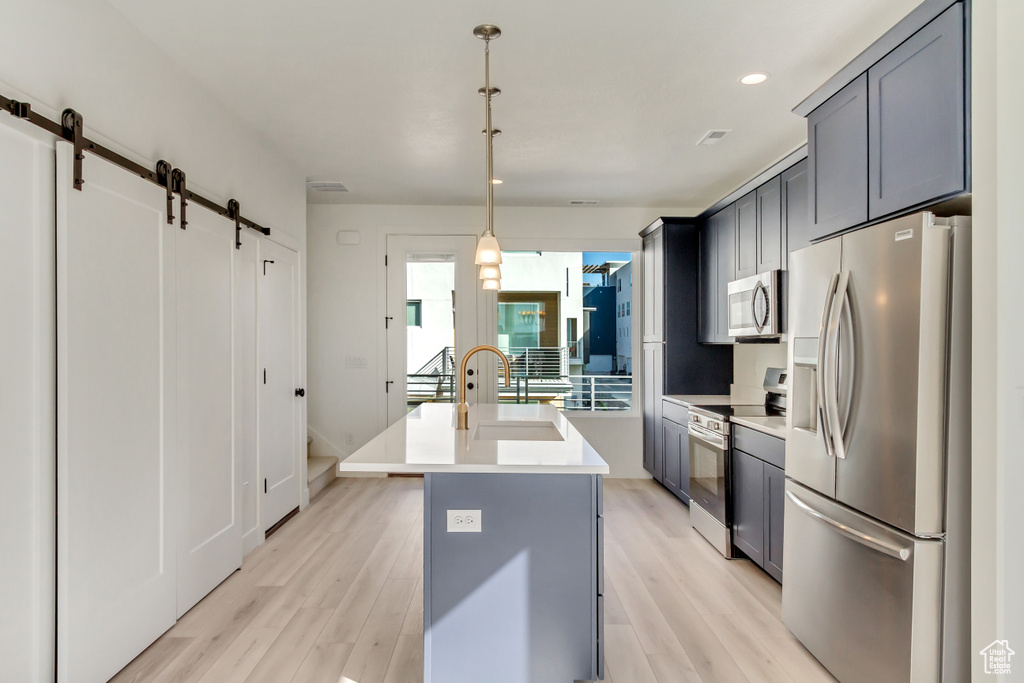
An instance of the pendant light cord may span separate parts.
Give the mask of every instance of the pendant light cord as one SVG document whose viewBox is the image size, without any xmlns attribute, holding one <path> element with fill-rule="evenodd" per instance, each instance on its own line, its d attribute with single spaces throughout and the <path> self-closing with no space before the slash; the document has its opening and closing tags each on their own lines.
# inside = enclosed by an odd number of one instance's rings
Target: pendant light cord
<svg viewBox="0 0 1024 683">
<path fill-rule="evenodd" d="M 487 223 L 486 234 L 493 235 L 493 152 L 492 145 L 493 137 L 491 111 L 491 90 L 489 78 L 489 46 L 490 36 L 485 38 L 485 84 L 486 118 L 486 181 Z"/>
</svg>

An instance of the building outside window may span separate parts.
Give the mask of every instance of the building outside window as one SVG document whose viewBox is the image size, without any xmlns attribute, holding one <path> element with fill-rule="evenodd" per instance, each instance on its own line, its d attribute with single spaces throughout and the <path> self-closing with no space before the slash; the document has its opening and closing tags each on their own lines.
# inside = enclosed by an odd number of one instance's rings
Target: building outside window
<svg viewBox="0 0 1024 683">
<path fill-rule="evenodd" d="M 503 252 L 502 289 L 498 294 L 498 346 L 508 355 L 512 368 L 512 386 L 499 392 L 501 402 L 543 402 L 568 410 L 599 411 L 628 410 L 632 408 L 632 353 L 627 336 L 631 320 L 626 302 L 631 295 L 631 254 L 594 252 L 532 252 Z"/>
</svg>

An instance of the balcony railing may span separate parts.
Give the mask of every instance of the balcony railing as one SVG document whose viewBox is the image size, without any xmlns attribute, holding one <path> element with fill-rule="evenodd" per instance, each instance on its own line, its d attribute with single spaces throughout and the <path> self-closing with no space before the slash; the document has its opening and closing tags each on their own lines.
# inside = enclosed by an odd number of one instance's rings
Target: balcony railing
<svg viewBox="0 0 1024 683">
<path fill-rule="evenodd" d="M 564 347 L 510 347 L 502 350 L 509 358 L 511 371 L 510 387 L 505 388 L 500 363 L 498 367 L 499 403 L 548 403 L 567 411 L 629 411 L 633 401 L 632 377 L 627 375 L 569 375 L 570 348 Z M 417 372 L 407 375 L 407 395 L 410 409 L 424 402 L 457 402 L 457 374 L 453 348 L 447 346 Z"/>
<path fill-rule="evenodd" d="M 511 368 L 511 377 L 550 378 L 567 377 L 569 365 L 569 349 L 565 347 L 505 347 L 501 349 L 508 358 Z"/>
</svg>

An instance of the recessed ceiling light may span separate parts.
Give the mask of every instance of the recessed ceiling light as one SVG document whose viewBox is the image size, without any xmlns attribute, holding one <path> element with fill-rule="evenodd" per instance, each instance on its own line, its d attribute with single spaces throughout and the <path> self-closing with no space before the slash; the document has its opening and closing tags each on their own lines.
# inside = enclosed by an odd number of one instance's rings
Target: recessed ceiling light
<svg viewBox="0 0 1024 683">
<path fill-rule="evenodd" d="M 499 185 L 503 183 L 503 181 L 501 179 L 493 178 L 491 182 L 495 185 Z"/>
<path fill-rule="evenodd" d="M 762 83 L 767 80 L 769 76 L 767 73 L 759 72 L 755 72 L 743 76 L 739 79 L 742 84 L 747 85 L 753 85 Z"/>
</svg>

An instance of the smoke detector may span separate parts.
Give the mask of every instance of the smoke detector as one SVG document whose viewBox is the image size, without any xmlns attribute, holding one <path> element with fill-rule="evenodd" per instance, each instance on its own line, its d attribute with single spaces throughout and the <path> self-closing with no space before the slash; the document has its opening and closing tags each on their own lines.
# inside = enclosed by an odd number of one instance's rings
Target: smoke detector
<svg viewBox="0 0 1024 683">
<path fill-rule="evenodd" d="M 349 192 L 348 188 L 342 183 L 337 181 L 307 181 L 306 184 L 307 188 L 316 192 Z"/>
<path fill-rule="evenodd" d="M 717 144 L 727 133 L 731 132 L 731 130 L 722 129 L 718 130 L 710 130 L 695 144 L 708 146 Z"/>
<path fill-rule="evenodd" d="M 570 200 L 569 203 L 572 206 L 594 206 L 598 204 L 600 200 L 588 199 L 582 199 L 578 200 Z"/>
</svg>

